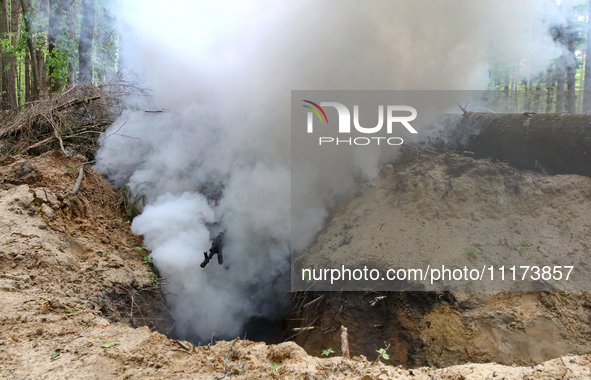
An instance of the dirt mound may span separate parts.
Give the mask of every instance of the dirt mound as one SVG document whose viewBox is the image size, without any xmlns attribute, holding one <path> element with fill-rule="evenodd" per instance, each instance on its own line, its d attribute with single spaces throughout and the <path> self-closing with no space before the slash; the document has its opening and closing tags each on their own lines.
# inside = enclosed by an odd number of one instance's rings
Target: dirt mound
<svg viewBox="0 0 591 380">
<path fill-rule="evenodd" d="M 523 171 L 489 160 L 476 160 L 457 154 L 447 154 L 418 150 L 383 168 L 378 179 L 366 185 L 357 197 L 340 207 L 303 257 L 302 264 L 323 268 L 358 265 L 360 261 L 381 268 L 424 268 L 445 265 L 452 268 L 530 264 L 563 265 L 567 262 L 586 268 L 591 247 L 591 178 L 574 175 L 547 176 L 542 173 Z M 585 354 L 590 352 L 591 294 L 586 292 L 461 292 L 463 288 L 453 283 L 440 284 L 434 292 L 387 293 L 377 285 L 362 293 L 310 293 L 302 297 L 293 316 L 294 327 L 315 327 L 297 335 L 295 340 L 311 354 L 320 355 L 323 350 L 340 347 L 340 325 L 349 328 L 351 352 L 371 356 L 386 344 L 390 345 L 390 363 L 408 366 L 444 366 L 472 362 L 496 362 L 506 364 L 532 365 L 567 354 Z M 406 281 L 399 284 L 402 289 L 429 289 L 429 284 Z M 569 288 L 566 283 L 544 282 L 545 289 Z M 465 288 L 495 290 L 495 286 L 478 288 L 473 280 Z M 580 275 L 578 285 L 588 285 L 588 276 Z M 303 307 L 318 297 L 324 297 L 312 307 Z M 509 289 L 524 288 L 518 281 L 510 284 Z M 317 281 L 307 284 L 313 289 Z"/>
<path fill-rule="evenodd" d="M 0 354 L 0 360 L 24 369 L 23 362 L 32 351 L 54 350 L 86 330 L 94 328 L 101 330 L 113 322 L 122 321 L 137 326 L 147 326 L 165 332 L 169 329 L 162 294 L 154 285 L 157 277 L 143 259 L 148 253 L 141 248 L 141 239 L 131 234 L 127 218 L 118 205 L 120 194 L 92 167 L 86 166 L 82 186 L 77 196 L 69 196 L 85 157 L 67 158 L 60 152 L 50 152 L 34 159 L 13 157 L 4 159 L 4 164 L 0 169 L 0 289 L 0 320 L 3 326 L 0 340 L 5 348 Z"/>
<path fill-rule="evenodd" d="M 340 207 L 313 244 L 302 256 L 301 267 L 332 268 L 367 265 L 376 268 L 442 268 L 488 268 L 492 265 L 497 280 L 490 281 L 490 271 L 479 281 L 448 281 L 432 286 L 428 280 L 411 283 L 388 281 L 370 284 L 377 290 L 591 290 L 589 275 L 591 244 L 591 178 L 575 175 L 548 176 L 540 173 L 515 169 L 506 164 L 474 159 L 454 154 L 438 154 L 424 151 L 406 156 L 395 165 L 385 165 L 376 180 L 366 184 L 360 195 Z M 499 281 L 501 267 L 506 267 L 507 271 L 513 266 L 574 266 L 569 280 L 554 281 L 540 278 L 535 281 Z M 329 290 L 325 282 L 310 284 L 317 290 Z M 340 290 L 343 284 L 337 283 L 331 290 Z"/>
<path fill-rule="evenodd" d="M 337 379 L 354 378 L 368 380 L 399 379 L 459 379 L 504 378 L 508 379 L 587 378 L 591 375 L 590 356 L 569 356 L 532 367 L 508 367 L 495 364 L 472 364 L 441 369 L 429 368 L 408 369 L 385 365 L 375 352 L 362 357 L 356 345 L 362 331 L 350 328 L 353 359 L 339 357 L 321 358 L 310 356 L 292 341 L 272 346 L 240 339 L 230 342 L 221 341 L 212 346 L 196 347 L 187 342 L 177 342 L 158 332 L 168 333 L 170 329 L 158 281 L 141 245 L 141 240 L 130 233 L 129 224 L 120 204 L 120 194 L 91 167 L 86 168 L 80 191 L 76 196 L 69 196 L 84 158 L 65 158 L 61 153 L 50 152 L 36 158 L 5 158 L 0 173 L 0 377 L 11 379 L 183 379 L 187 378 L 204 379 Z M 431 326 L 433 337 L 444 332 L 461 333 L 461 323 L 470 324 L 470 310 L 478 310 L 478 301 L 467 297 L 461 301 L 458 294 L 437 303 L 424 301 L 422 309 L 412 309 L 410 302 L 398 302 L 399 326 Z M 548 319 L 559 312 L 584 315 L 569 302 L 563 302 L 559 295 L 549 294 L 539 302 L 558 308 Z M 445 357 L 446 350 L 460 352 L 466 342 L 457 340 L 456 346 L 444 346 L 442 339 L 430 355 Z M 328 297 L 309 310 L 319 312 L 336 299 Z M 566 329 L 571 333 L 579 332 L 581 345 L 588 335 L 575 324 Z M 358 317 L 350 313 L 353 303 L 342 308 L 340 316 Z M 333 335 L 326 334 L 325 344 L 337 348 Z M 451 310 L 457 321 L 449 324 L 445 310 Z M 390 297 L 381 302 L 397 304 Z M 404 309 L 407 313 L 406 322 L 401 322 Z M 427 314 L 422 320 L 413 312 Z M 413 358 L 414 351 L 408 349 L 407 356 Z M 402 349 L 402 345 L 394 345 L 394 351 Z M 432 293 L 420 293 L 436 299 Z M 488 308 L 496 304 L 489 300 Z M 496 299 L 503 304 L 508 300 Z M 469 343 L 464 350 L 472 349 Z"/>
</svg>

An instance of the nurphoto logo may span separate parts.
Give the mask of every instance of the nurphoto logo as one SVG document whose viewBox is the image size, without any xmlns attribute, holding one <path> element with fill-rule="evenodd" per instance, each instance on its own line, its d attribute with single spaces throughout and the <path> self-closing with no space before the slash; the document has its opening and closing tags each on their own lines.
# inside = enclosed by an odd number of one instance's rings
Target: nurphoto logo
<svg viewBox="0 0 591 380">
<path fill-rule="evenodd" d="M 417 118 L 417 110 L 411 106 L 399 105 L 378 106 L 378 121 L 376 127 L 362 127 L 359 121 L 359 105 L 353 105 L 353 124 L 357 132 L 365 134 L 375 134 L 381 131 L 384 125 L 384 119 L 386 119 L 386 134 L 393 134 L 393 126 L 396 122 L 402 124 L 410 133 L 414 134 L 418 133 L 409 123 Z M 318 104 L 309 100 L 302 100 L 305 102 L 304 107 L 310 110 L 307 116 L 307 133 L 314 133 L 314 115 L 316 115 L 321 124 L 329 124 L 327 115 L 323 107 L 334 107 L 338 114 L 338 134 L 345 134 L 351 133 L 351 113 L 348 107 L 343 104 L 336 102 L 321 102 Z M 380 145 L 380 141 L 385 141 L 389 145 L 403 145 L 403 139 L 399 137 L 375 136 L 369 137 L 344 138 L 332 137 L 319 137 L 319 145 L 335 143 L 337 145 L 369 145 L 373 143 Z M 411 115 L 400 115 L 400 112 L 407 112 Z"/>
</svg>

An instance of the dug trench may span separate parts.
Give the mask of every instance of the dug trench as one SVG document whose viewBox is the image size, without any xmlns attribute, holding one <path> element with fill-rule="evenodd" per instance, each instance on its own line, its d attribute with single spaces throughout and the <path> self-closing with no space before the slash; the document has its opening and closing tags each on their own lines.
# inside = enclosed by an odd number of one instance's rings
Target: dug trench
<svg viewBox="0 0 591 380">
<path fill-rule="evenodd" d="M 366 379 L 398 378 L 460 378 L 464 376 L 522 378 L 537 376 L 552 378 L 569 373 L 584 378 L 589 371 L 589 341 L 591 334 L 591 296 L 586 292 L 301 292 L 293 294 L 295 310 L 281 322 L 252 321 L 248 327 L 247 338 L 200 347 L 198 342 L 175 341 L 174 324 L 164 302 L 166 280 L 159 277 L 138 237 L 131 234 L 121 194 L 79 156 L 66 158 L 61 152 L 49 151 L 38 157 L 4 157 L 0 167 L 0 214 L 2 222 L 0 256 L 0 376 L 10 378 L 183 378 L 190 374 L 195 378 L 343 378 L 353 376 Z M 591 225 L 586 207 L 591 203 L 591 178 L 575 175 L 548 176 L 544 173 L 515 169 L 503 163 L 414 147 L 397 161 L 384 167 L 378 179 L 362 185 L 362 190 L 339 208 L 309 249 L 337 258 L 347 254 L 346 248 L 377 247 L 393 243 L 384 236 L 374 236 L 359 228 L 361 219 L 395 223 L 391 207 L 398 207 L 395 198 L 415 199 L 405 210 L 430 215 L 431 223 L 467 223 L 456 228 L 468 231 L 470 225 L 482 224 L 492 236 L 501 230 L 492 230 L 518 224 L 521 228 L 505 242 L 495 238 L 462 241 L 462 235 L 456 233 L 449 242 L 439 238 L 436 243 L 464 255 L 463 246 L 476 243 L 483 252 L 498 249 L 526 252 L 526 248 L 512 246 L 513 242 L 532 238 L 525 225 L 544 220 L 551 238 L 535 244 L 562 247 L 577 254 L 589 254 Z M 352 361 L 341 357 L 341 326 L 347 327 Z M 490 200 L 491 206 L 472 216 L 466 205 L 478 203 L 478 194 Z M 80 168 L 84 168 L 84 179 L 77 195 L 70 195 Z M 494 200 L 506 205 L 522 204 L 519 213 L 514 208 L 498 209 Z M 433 239 L 423 239 L 421 249 L 435 249 Z M 387 347 L 387 359 L 376 351 Z M 451 180 L 457 192 L 448 190 Z M 252 342 L 265 338 L 268 344 Z"/>
<path fill-rule="evenodd" d="M 472 158 L 473 152 L 445 152 L 430 148 L 411 148 L 397 161 L 382 168 L 379 178 L 365 184 L 352 199 L 340 206 L 303 256 L 310 267 L 331 268 L 353 263 L 360 256 L 371 262 L 382 262 L 385 267 L 404 267 L 406 254 L 414 252 L 444 252 L 443 257 L 433 256 L 431 264 L 439 262 L 470 264 L 480 259 L 490 263 L 502 263 L 504 258 L 514 255 L 530 260 L 545 260 L 556 263 L 565 257 L 576 257 L 582 264 L 591 252 L 591 177 L 569 174 L 549 176 L 539 168 L 535 171 L 517 169 L 497 160 Z M 369 289 L 364 292 L 302 292 L 297 294 L 293 313 L 288 319 L 294 340 L 313 356 L 333 351 L 341 355 L 341 326 L 347 328 L 351 353 L 374 359 L 381 355 L 377 351 L 388 346 L 389 363 L 413 368 L 426 366 L 445 367 L 461 363 L 494 362 L 509 365 L 533 365 L 568 354 L 585 354 L 590 353 L 591 293 L 579 291 L 499 291 L 379 292 Z M 467 250 L 474 245 L 475 254 Z"/>
</svg>

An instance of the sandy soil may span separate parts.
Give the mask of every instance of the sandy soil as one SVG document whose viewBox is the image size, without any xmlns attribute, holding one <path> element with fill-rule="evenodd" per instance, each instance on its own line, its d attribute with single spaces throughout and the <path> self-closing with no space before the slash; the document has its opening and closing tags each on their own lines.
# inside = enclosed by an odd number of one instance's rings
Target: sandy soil
<svg viewBox="0 0 591 380">
<path fill-rule="evenodd" d="M 574 175 L 547 176 L 542 173 L 518 170 L 505 164 L 457 155 L 420 150 L 384 167 L 376 180 L 366 184 L 358 195 L 340 207 L 303 257 L 308 265 L 327 268 L 367 263 L 388 268 L 422 268 L 444 264 L 457 267 L 527 263 L 541 265 L 565 265 L 566 260 L 584 269 L 589 259 L 591 235 L 591 178 Z M 568 354 L 586 354 L 591 352 L 591 293 L 581 291 L 463 292 L 461 286 L 438 286 L 437 292 L 384 292 L 375 287 L 356 293 L 328 293 L 314 292 L 300 297 L 293 318 L 295 327 L 315 327 L 300 334 L 294 339 L 311 354 L 318 355 L 330 346 L 340 353 L 340 325 L 349 328 L 351 351 L 370 356 L 386 342 L 391 345 L 389 363 L 410 366 L 444 366 L 472 362 L 532 365 Z M 589 289 L 589 277 L 583 273 L 573 284 L 543 283 L 545 289 Z M 324 298 L 312 307 L 304 306 L 318 297 Z M 510 284 L 509 289 L 525 288 L 519 282 Z M 429 288 L 402 283 L 410 289 Z M 477 247 L 477 253 L 467 252 L 465 247 Z M 465 289 L 478 289 L 472 281 Z M 524 246 L 522 241 L 530 241 L 532 245 Z"/>
<path fill-rule="evenodd" d="M 548 176 L 540 173 L 515 169 L 505 164 L 450 154 L 439 154 L 422 151 L 422 155 L 410 154 L 405 157 L 406 162 L 386 165 L 376 180 L 366 184 L 360 195 L 339 208 L 324 230 L 304 255 L 303 265 L 324 268 L 366 265 L 377 268 L 439 268 L 443 265 L 450 269 L 467 267 L 480 269 L 494 265 L 496 280 L 491 281 L 487 271 L 483 281 L 448 281 L 432 287 L 426 280 L 413 289 L 442 290 L 591 290 L 591 259 L 591 178 L 575 175 Z M 568 281 L 499 281 L 499 268 L 504 266 L 508 269 L 514 265 L 545 266 L 576 266 Z M 380 290 L 394 290 L 394 283 L 386 281 Z"/>
<path fill-rule="evenodd" d="M 39 157 L 3 159 L 0 173 L 0 378 L 15 379 L 219 379 L 226 378 L 249 379 L 429 379 L 582 379 L 591 377 L 590 356 L 567 356 L 534 366 L 518 367 L 493 364 L 471 364 L 440 369 L 430 368 L 407 369 L 384 364 L 373 355 L 367 359 L 361 356 L 345 359 L 341 357 L 319 358 L 310 356 L 293 341 L 272 346 L 249 341 L 219 342 L 212 346 L 196 347 L 186 341 L 181 344 L 164 336 L 170 328 L 160 289 L 155 282 L 165 283 L 165 279 L 158 279 L 150 265 L 143 260 L 147 253 L 141 248 L 141 240 L 130 233 L 129 224 L 119 204 L 119 193 L 95 171 L 88 166 L 79 194 L 68 196 L 83 160 L 79 158 L 65 158 L 60 153 L 50 152 Z M 429 315 L 431 326 L 449 324 L 445 318 L 436 323 L 435 310 L 453 309 L 453 302 L 441 303 Z"/>
</svg>

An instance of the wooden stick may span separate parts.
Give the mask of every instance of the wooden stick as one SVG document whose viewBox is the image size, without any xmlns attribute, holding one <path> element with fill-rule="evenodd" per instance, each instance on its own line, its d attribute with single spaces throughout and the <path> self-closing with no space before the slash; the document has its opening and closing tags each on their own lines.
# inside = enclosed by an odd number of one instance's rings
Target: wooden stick
<svg viewBox="0 0 591 380">
<path fill-rule="evenodd" d="M 54 138 L 54 136 L 50 136 L 50 137 L 43 140 L 27 147 L 18 153 L 24 153 L 32 149 L 36 148 L 45 144 L 49 141 Z"/>
<path fill-rule="evenodd" d="M 315 299 L 303 305 L 303 309 L 306 309 L 320 302 L 325 296 L 323 294 Z"/>
<path fill-rule="evenodd" d="M 231 351 L 234 345 L 238 338 L 237 336 L 231 343 L 229 348 L 224 357 L 223 364 L 225 367 L 227 364 L 227 358 Z"/>
<path fill-rule="evenodd" d="M 370 302 L 370 306 L 372 307 L 376 306 L 379 302 L 387 298 L 385 297 L 387 296 L 379 296 L 374 299 L 374 300 Z"/>
<path fill-rule="evenodd" d="M 59 106 L 51 110 L 51 112 L 61 111 L 62 110 L 71 106 L 78 104 L 96 100 L 101 98 L 100 94 L 99 96 L 88 97 L 78 98 L 72 100 L 65 104 Z"/>
<path fill-rule="evenodd" d="M 72 196 L 76 195 L 80 188 L 84 173 L 84 167 L 83 165 L 80 169 L 78 178 L 77 179 L 74 187 L 70 193 Z"/>
<path fill-rule="evenodd" d="M 188 351 L 190 351 L 190 348 L 185 344 L 179 340 L 176 340 L 176 343 L 184 349 Z"/>
<path fill-rule="evenodd" d="M 292 331 L 305 331 L 314 330 L 315 328 L 315 326 L 307 326 L 309 327 L 304 327 L 292 328 Z"/>
<path fill-rule="evenodd" d="M 350 359 L 350 352 L 349 348 L 348 337 L 347 328 L 343 326 L 341 326 L 341 346 L 342 356 L 348 359 Z"/>
</svg>

